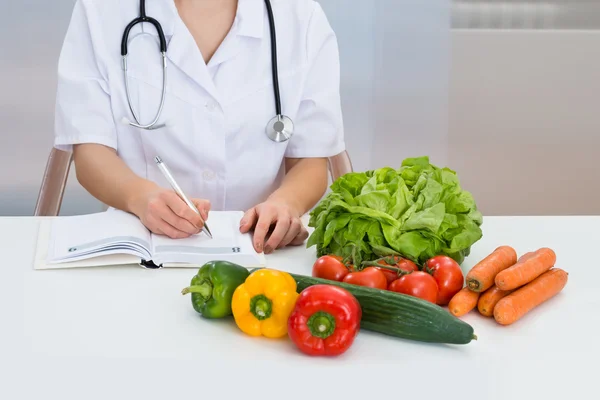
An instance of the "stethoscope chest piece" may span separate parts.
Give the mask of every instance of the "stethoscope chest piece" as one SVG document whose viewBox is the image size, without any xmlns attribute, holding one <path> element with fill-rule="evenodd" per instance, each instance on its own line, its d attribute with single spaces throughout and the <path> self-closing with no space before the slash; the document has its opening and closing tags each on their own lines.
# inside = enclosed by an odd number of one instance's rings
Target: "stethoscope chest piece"
<svg viewBox="0 0 600 400">
<path fill-rule="evenodd" d="M 284 115 L 277 115 L 272 119 L 268 122 L 266 129 L 266 133 L 269 138 L 275 142 L 284 142 L 290 139 L 293 134 L 294 126 L 292 120 L 288 117 Z"/>
</svg>

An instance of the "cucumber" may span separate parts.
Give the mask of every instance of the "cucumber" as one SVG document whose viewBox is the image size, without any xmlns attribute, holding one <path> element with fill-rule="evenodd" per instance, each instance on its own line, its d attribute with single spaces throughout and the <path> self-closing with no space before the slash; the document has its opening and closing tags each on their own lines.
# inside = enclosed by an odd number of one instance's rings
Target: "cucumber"
<svg viewBox="0 0 600 400">
<path fill-rule="evenodd" d="M 321 284 L 334 285 L 345 289 L 354 295 L 361 305 L 362 310 L 361 329 L 372 331 L 395 337 L 424 342 L 455 344 L 467 344 L 477 339 L 472 326 L 454 316 L 440 306 L 413 296 L 386 290 L 377 289 L 318 278 L 294 274 L 290 274 L 298 284 L 298 293 L 310 286 Z"/>
</svg>

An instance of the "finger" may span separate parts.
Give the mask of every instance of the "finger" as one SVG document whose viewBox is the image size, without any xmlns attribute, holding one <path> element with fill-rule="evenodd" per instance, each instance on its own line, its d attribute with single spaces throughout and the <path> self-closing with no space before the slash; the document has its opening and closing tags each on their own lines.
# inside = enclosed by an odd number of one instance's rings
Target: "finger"
<svg viewBox="0 0 600 400">
<path fill-rule="evenodd" d="M 291 223 L 291 218 L 288 214 L 279 215 L 276 219 L 276 224 L 274 229 L 264 247 L 265 254 L 270 254 L 274 249 L 278 248 L 281 242 L 286 235 L 290 227 Z"/>
<path fill-rule="evenodd" d="M 164 220 L 164 215 L 174 215 L 172 211 L 166 204 L 162 196 L 154 199 L 148 203 L 148 208 L 147 217 L 149 225 L 153 226 L 160 230 L 162 233 L 171 237 L 181 237 L 181 234 L 188 236 L 186 232 L 176 228 L 176 227 Z M 181 231 L 181 233 L 177 232 L 173 232 L 173 228 L 177 231 Z M 171 226 L 164 226 L 165 223 Z M 167 232 L 171 232 L 168 235 Z"/>
<path fill-rule="evenodd" d="M 276 219 L 277 215 L 276 211 L 272 208 L 265 207 L 261 211 L 258 216 L 258 220 L 255 227 L 254 232 L 254 246 L 257 252 L 262 252 L 263 250 L 265 239 L 271 225 Z"/>
<path fill-rule="evenodd" d="M 191 200 L 199 211 L 203 220 L 206 221 L 208 218 L 208 214 L 210 210 L 211 206 L 211 204 L 209 200 L 203 199 L 193 199 Z"/>
<path fill-rule="evenodd" d="M 178 196 L 172 192 L 165 192 L 164 198 L 167 208 L 161 215 L 161 218 L 176 228 L 187 233 L 192 234 L 198 233 L 204 224 L 202 217 L 192 209 Z"/>
<path fill-rule="evenodd" d="M 201 228 L 198 228 L 185 219 L 180 217 L 175 214 L 172 210 L 168 209 L 162 214 L 160 216 L 163 222 L 168 224 L 171 227 L 188 235 L 199 233 Z"/>
<path fill-rule="evenodd" d="M 246 233 L 253 227 L 256 222 L 258 216 L 257 213 L 256 208 L 251 209 L 245 213 L 244 217 L 241 219 L 240 224 L 240 232 L 242 233 Z"/>
<path fill-rule="evenodd" d="M 301 233 L 302 229 L 302 224 L 299 219 L 295 218 L 291 221 L 290 227 L 287 232 L 277 248 L 282 248 L 288 245 Z"/>
<path fill-rule="evenodd" d="M 289 243 L 289 245 L 296 246 L 302 245 L 308 237 L 308 232 L 303 225 L 302 225 L 300 233 Z"/>
<path fill-rule="evenodd" d="M 157 216 L 149 216 L 149 222 L 150 230 L 158 234 L 167 236 L 173 239 L 185 238 L 190 236 L 189 234 L 178 229 L 177 229 Z"/>
</svg>

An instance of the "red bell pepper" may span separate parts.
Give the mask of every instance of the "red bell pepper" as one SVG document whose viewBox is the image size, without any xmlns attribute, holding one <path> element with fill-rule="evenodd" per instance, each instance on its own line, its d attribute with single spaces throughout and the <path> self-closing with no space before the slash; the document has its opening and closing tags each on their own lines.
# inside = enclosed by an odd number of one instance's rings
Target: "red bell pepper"
<svg viewBox="0 0 600 400">
<path fill-rule="evenodd" d="M 300 293 L 293 310 L 288 319 L 288 335 L 292 341 L 303 353 L 314 356 L 322 355 L 327 356 L 333 356 L 342 354 L 351 346 L 359 330 L 362 314 L 362 310 L 357 299 L 347 290 L 336 286 L 323 284 L 308 287 Z"/>
</svg>

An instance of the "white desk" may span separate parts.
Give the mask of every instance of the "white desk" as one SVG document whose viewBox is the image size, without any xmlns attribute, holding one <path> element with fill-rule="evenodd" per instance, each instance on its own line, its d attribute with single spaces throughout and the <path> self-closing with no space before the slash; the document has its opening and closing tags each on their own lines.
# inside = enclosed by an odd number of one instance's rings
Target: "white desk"
<svg viewBox="0 0 600 400">
<path fill-rule="evenodd" d="M 213 399 L 333 399 L 337 398 L 402 399 L 532 399 L 594 398 L 600 353 L 600 266 L 596 255 L 600 247 L 600 217 L 524 218 L 484 218 L 484 236 L 462 267 L 466 271 L 501 243 L 514 246 L 519 254 L 545 245 L 557 250 L 558 265 L 570 272 L 570 280 L 563 292 L 512 326 L 503 327 L 475 312 L 463 318 L 473 325 L 480 340 L 464 346 L 438 345 L 407 341 L 362 331 L 349 351 L 336 359 L 312 358 L 299 353 L 290 341 L 246 337 L 231 321 L 207 321 L 193 311 L 189 297 L 180 294 L 196 271 L 191 269 L 146 270 L 136 267 L 121 267 L 69 270 L 33 271 L 32 263 L 38 220 L 34 218 L 0 218 L 0 242 L 2 258 L 0 272 L 0 399 Z M 289 248 L 267 257 L 271 267 L 310 275 L 315 250 Z"/>
</svg>

